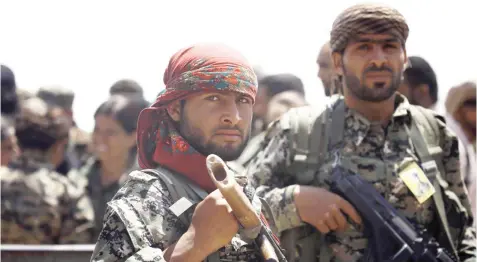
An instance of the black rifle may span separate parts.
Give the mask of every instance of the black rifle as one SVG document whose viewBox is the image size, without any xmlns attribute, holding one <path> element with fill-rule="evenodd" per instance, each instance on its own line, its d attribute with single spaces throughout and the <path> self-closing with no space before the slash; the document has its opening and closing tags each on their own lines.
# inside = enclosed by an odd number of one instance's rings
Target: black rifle
<svg viewBox="0 0 477 262">
<path fill-rule="evenodd" d="M 416 230 L 407 218 L 399 214 L 397 210 L 368 182 L 363 179 L 360 175 L 353 173 L 338 165 L 333 168 L 332 173 L 331 191 L 348 201 L 359 213 L 364 223 L 364 234 L 368 239 L 368 243 L 369 250 L 365 251 L 364 261 L 371 259 L 374 261 L 413 261 L 432 262 L 444 261 L 446 262 L 459 261 L 446 250 L 440 247 L 438 243 L 431 237 L 427 234 L 426 230 Z"/>
</svg>

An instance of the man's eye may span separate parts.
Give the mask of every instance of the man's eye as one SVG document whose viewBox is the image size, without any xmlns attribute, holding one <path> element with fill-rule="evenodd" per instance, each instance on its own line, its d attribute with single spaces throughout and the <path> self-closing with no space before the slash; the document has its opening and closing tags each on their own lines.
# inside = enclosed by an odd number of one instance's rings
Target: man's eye
<svg viewBox="0 0 477 262">
<path fill-rule="evenodd" d="M 359 48 L 357 49 L 365 51 L 369 50 L 369 45 L 368 44 L 364 44 L 357 47 Z"/>
<path fill-rule="evenodd" d="M 218 101 L 219 100 L 218 96 L 210 96 L 206 98 L 207 100 L 214 101 Z"/>
<path fill-rule="evenodd" d="M 395 49 L 398 47 L 396 45 L 390 44 L 385 44 L 384 47 L 384 49 L 388 49 L 387 50 L 391 49 Z"/>
<path fill-rule="evenodd" d="M 243 97 L 239 99 L 240 104 L 241 103 L 245 103 L 246 104 L 251 103 L 251 100 L 249 98 Z"/>
</svg>

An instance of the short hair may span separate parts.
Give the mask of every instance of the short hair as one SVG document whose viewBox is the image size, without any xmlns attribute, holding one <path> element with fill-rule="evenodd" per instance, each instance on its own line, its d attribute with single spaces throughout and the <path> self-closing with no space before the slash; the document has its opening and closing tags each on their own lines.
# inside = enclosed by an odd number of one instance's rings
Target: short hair
<svg viewBox="0 0 477 262">
<path fill-rule="evenodd" d="M 284 73 L 286 74 L 280 74 L 265 76 L 259 83 L 259 88 L 265 86 L 267 90 L 267 94 L 270 98 L 280 93 L 287 91 L 295 91 L 305 96 L 304 85 L 300 78 L 292 74 Z"/>
<path fill-rule="evenodd" d="M 138 97 L 128 97 L 120 95 L 114 95 L 100 105 L 93 116 L 104 115 L 110 116 L 114 119 L 119 123 L 126 133 L 130 134 L 134 132 L 137 128 L 137 123 L 139 116 L 140 112 L 144 109 L 150 105 L 146 100 Z"/>
<path fill-rule="evenodd" d="M 429 86 L 429 92 L 433 103 L 436 103 L 438 99 L 438 86 L 435 72 L 427 61 L 421 57 L 416 56 L 412 56 L 408 58 L 410 63 L 410 67 L 405 70 L 404 73 L 405 78 L 409 84 L 410 88 L 414 88 L 421 84 L 425 84 Z"/>
<path fill-rule="evenodd" d="M 128 96 L 133 95 L 141 97 L 143 96 L 143 89 L 136 81 L 129 79 L 121 79 L 114 83 L 110 88 L 109 92 L 111 96 L 114 95 L 126 95 Z"/>
</svg>

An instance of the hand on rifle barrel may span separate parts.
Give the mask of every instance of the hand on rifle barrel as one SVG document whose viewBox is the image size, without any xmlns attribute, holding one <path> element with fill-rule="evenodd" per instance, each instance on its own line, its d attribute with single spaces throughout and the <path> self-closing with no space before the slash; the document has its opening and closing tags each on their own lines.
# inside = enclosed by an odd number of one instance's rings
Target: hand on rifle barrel
<svg viewBox="0 0 477 262">
<path fill-rule="evenodd" d="M 361 224 L 362 220 L 358 213 L 351 204 L 339 196 L 326 190 L 326 189 L 308 186 L 303 186 L 297 185 L 294 194 L 295 203 L 297 207 L 299 215 L 303 221 L 312 225 L 322 233 L 325 234 L 331 231 L 343 231 L 347 229 L 348 223 L 344 215 L 345 214 L 358 224 Z"/>
<path fill-rule="evenodd" d="M 199 245 L 199 249 L 203 250 L 205 256 L 209 255 L 215 251 L 231 242 L 232 238 L 236 235 L 239 229 L 239 224 L 233 213 L 231 208 L 218 189 L 211 193 L 202 201 L 197 206 L 193 215 L 191 224 L 188 231 L 194 233 L 194 241 L 196 245 Z"/>
</svg>

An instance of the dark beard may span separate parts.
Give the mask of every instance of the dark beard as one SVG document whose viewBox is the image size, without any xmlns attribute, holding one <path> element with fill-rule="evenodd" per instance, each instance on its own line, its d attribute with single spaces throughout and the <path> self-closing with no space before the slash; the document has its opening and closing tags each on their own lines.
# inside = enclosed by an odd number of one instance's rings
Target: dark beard
<svg viewBox="0 0 477 262">
<path fill-rule="evenodd" d="M 385 87 L 385 83 L 375 83 L 375 86 L 372 88 L 368 87 L 364 84 L 365 74 L 367 71 L 364 72 L 362 78 L 364 83 L 361 83 L 359 79 L 355 75 L 347 74 L 347 69 L 343 68 L 344 74 L 345 72 L 344 78 L 347 88 L 352 94 L 355 97 L 361 100 L 368 102 L 381 102 L 386 100 L 393 96 L 399 87 L 401 82 L 401 77 L 393 72 L 392 75 L 392 79 L 389 87 Z M 376 70 L 374 71 L 383 70 L 387 70 L 385 69 L 370 68 L 372 69 L 368 71 Z M 386 69 L 389 71 L 392 69 Z"/>
<path fill-rule="evenodd" d="M 249 139 L 249 134 L 245 137 L 241 145 L 237 148 L 230 146 L 220 146 L 212 142 L 208 142 L 204 141 L 204 134 L 197 128 L 190 126 L 187 117 L 183 112 L 181 118 L 179 125 L 179 129 L 180 133 L 193 148 L 202 155 L 207 156 L 210 154 L 216 154 L 225 161 L 231 161 L 237 159 L 241 154 L 246 146 Z M 224 127 L 223 129 L 228 129 Z"/>
</svg>

